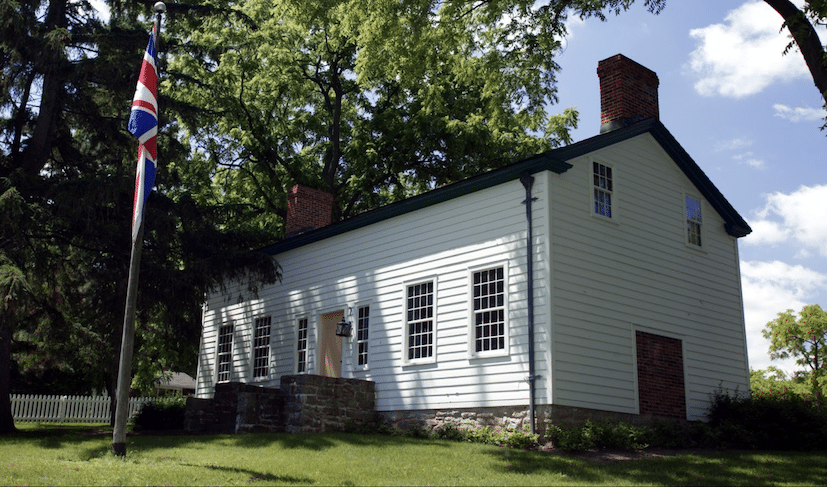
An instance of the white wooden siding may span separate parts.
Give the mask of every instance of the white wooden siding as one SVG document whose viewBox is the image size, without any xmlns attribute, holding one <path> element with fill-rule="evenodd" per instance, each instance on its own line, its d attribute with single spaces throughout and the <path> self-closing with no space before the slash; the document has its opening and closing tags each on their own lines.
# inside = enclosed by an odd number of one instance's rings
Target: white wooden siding
<svg viewBox="0 0 827 487">
<path fill-rule="evenodd" d="M 633 327 L 642 326 L 653 332 L 683 336 L 688 418 L 701 419 L 708 405 L 709 393 L 718 387 L 748 389 L 743 317 L 740 292 L 736 239 L 725 233 L 722 219 L 707 203 L 704 207 L 704 239 L 702 251 L 685 245 L 684 192 L 697 190 L 653 139 L 648 133 L 568 162 L 575 166 L 552 185 L 552 278 L 554 285 L 554 399 L 557 404 L 638 413 Z M 614 219 L 589 218 L 591 195 L 591 162 L 596 160 L 613 166 L 615 180 Z"/>
<path fill-rule="evenodd" d="M 208 352 L 200 367 L 206 372 L 213 366 L 217 324 L 233 320 L 248 348 L 254 309 L 265 307 L 272 318 L 271 345 L 275 371 L 265 383 L 276 386 L 281 375 L 295 373 L 296 320 L 305 315 L 309 322 L 308 373 L 319 373 L 314 350 L 320 314 L 353 306 L 364 302 L 370 305 L 369 366 L 364 370 L 355 365 L 355 337 L 346 341 L 342 375 L 376 381 L 379 410 L 512 405 L 528 404 L 526 311 L 525 190 L 517 180 L 302 247 L 276 256 L 283 270 L 283 282 L 261 290 L 258 298 L 239 304 L 221 302 L 222 296 L 213 297 L 207 306 L 202 347 Z M 503 357 L 469 358 L 469 274 L 474 267 L 507 263 L 509 343 L 509 354 Z M 434 364 L 405 364 L 403 347 L 405 283 L 436 275 L 437 306 L 435 328 L 437 346 Z M 545 184 L 535 184 L 534 220 L 535 248 L 535 301 L 538 307 L 547 306 L 548 279 L 543 261 L 547 210 Z M 249 380 L 251 373 L 241 377 L 242 361 L 249 360 L 249 351 L 238 351 L 232 380 Z M 212 395 L 212 381 L 199 377 L 199 397 Z M 549 335 L 539 326 L 536 334 L 539 356 Z M 549 395 L 545 384 L 538 382 L 538 402 Z M 547 360 L 538 362 L 537 373 L 547 377 Z M 549 321 L 541 312 L 536 318 L 537 323 Z M 233 289 L 228 295 L 245 294 L 239 289 Z"/>
<path fill-rule="evenodd" d="M 217 327 L 226 322 L 235 324 L 233 380 L 251 380 L 252 324 L 255 316 L 271 315 L 271 374 L 257 383 L 276 386 L 281 375 L 296 373 L 297 319 L 308 318 L 308 373 L 318 373 L 318 327 L 321 314 L 353 307 L 355 322 L 358 305 L 371 306 L 368 367 L 355 366 L 355 337 L 345 341 L 342 375 L 376 381 L 379 410 L 455 408 L 528 404 L 528 365 L 525 191 L 519 181 L 512 181 L 276 255 L 285 275 L 281 283 L 263 288 L 255 299 L 240 285 L 209 299 L 205 307 L 197 395 L 208 398 L 213 392 Z M 649 134 L 645 134 L 569 161 L 574 167 L 562 175 L 547 172 L 535 175 L 533 194 L 535 337 L 537 402 L 632 413 L 638 413 L 634 329 L 680 337 L 683 342 L 688 418 L 702 419 L 711 393 L 718 387 L 748 389 L 748 374 L 736 239 L 724 233 L 723 222 L 708 203 L 704 205 L 703 250 L 685 245 L 684 194 L 697 190 Z M 468 277 L 471 269 L 507 263 L 508 315 L 508 355 L 474 358 L 468 354 L 470 317 Z M 427 364 L 405 364 L 404 342 L 405 284 L 436 275 L 435 361 Z M 614 167 L 613 219 L 592 217 L 591 161 Z"/>
</svg>

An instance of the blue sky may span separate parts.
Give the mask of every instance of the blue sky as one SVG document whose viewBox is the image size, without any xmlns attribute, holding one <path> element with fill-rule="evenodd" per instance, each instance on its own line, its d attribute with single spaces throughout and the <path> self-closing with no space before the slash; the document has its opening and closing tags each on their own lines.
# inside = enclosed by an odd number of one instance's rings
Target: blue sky
<svg viewBox="0 0 827 487">
<path fill-rule="evenodd" d="M 558 77 L 559 103 L 552 112 L 573 106 L 580 112 L 580 124 L 574 135 L 575 142 L 597 134 L 600 126 L 599 87 L 596 71 L 598 61 L 620 53 L 658 73 L 660 119 L 753 229 L 753 234 L 739 240 L 739 246 L 750 366 L 756 370 L 776 365 L 790 372 L 798 367 L 792 362 L 770 361 L 767 342 L 760 333 L 766 323 L 788 308 L 799 311 L 804 304 L 827 304 L 827 131 L 818 130 L 824 122 L 823 102 L 798 51 L 781 56 L 788 40 L 779 15 L 762 1 L 722 0 L 702 3 L 671 0 L 657 17 L 646 11 L 641 0 L 626 12 L 605 21 L 570 19 L 564 53 L 557 60 L 562 69 Z M 823 43 L 827 39 L 827 30 L 818 31 Z"/>
</svg>

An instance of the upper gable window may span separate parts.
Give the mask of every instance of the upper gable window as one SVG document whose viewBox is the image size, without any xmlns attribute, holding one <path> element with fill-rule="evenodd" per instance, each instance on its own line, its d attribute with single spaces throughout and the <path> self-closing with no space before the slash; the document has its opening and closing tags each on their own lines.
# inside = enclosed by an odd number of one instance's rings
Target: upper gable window
<svg viewBox="0 0 827 487">
<path fill-rule="evenodd" d="M 701 200 L 692 196 L 686 195 L 685 200 L 686 231 L 687 239 L 687 243 L 698 247 L 702 247 L 702 207 Z"/>
<path fill-rule="evenodd" d="M 608 218 L 612 218 L 613 175 L 611 167 L 601 164 L 597 162 L 593 162 L 593 176 L 594 214 L 604 216 Z"/>
</svg>

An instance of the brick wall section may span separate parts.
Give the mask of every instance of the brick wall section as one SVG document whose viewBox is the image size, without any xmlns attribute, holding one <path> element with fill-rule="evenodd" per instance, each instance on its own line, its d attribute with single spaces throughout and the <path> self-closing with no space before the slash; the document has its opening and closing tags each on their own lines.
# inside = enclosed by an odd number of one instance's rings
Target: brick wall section
<svg viewBox="0 0 827 487">
<path fill-rule="evenodd" d="M 625 126 L 640 120 L 651 118 L 659 118 L 658 93 L 659 80 L 656 73 L 622 55 L 618 54 L 599 62 L 597 70 L 600 84 L 601 114 L 601 134 Z"/>
<path fill-rule="evenodd" d="M 686 407 L 682 349 L 681 340 L 643 332 L 636 331 L 639 407 L 640 414 L 655 417 L 686 420 Z"/>
<path fill-rule="evenodd" d="M 289 189 L 287 196 L 287 213 L 285 225 L 285 236 L 291 236 L 322 227 L 330 224 L 332 220 L 333 195 L 323 191 L 300 185 L 296 185 Z"/>
</svg>

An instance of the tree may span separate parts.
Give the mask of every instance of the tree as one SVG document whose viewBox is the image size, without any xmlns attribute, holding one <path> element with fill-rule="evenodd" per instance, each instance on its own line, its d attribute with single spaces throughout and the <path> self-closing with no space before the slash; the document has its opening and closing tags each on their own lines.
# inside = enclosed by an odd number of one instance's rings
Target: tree
<svg viewBox="0 0 827 487">
<path fill-rule="evenodd" d="M 770 355 L 772 359 L 786 359 L 794 356 L 798 365 L 806 368 L 802 374 L 809 384 L 810 389 L 816 402 L 820 407 L 823 403 L 823 389 L 827 384 L 827 375 L 824 370 L 827 363 L 827 313 L 818 305 L 804 305 L 797 320 L 792 309 L 779 314 L 776 319 L 767 323 L 763 331 L 764 337 L 770 340 Z"/>
<path fill-rule="evenodd" d="M 784 21 L 783 25 L 791 35 L 792 39 L 784 53 L 786 54 L 793 46 L 797 46 L 803 57 L 817 89 L 825 102 L 825 108 L 827 108 L 827 44 L 822 45 L 814 26 L 819 25 L 827 25 L 827 0 L 807 0 L 801 10 L 789 0 L 764 0 L 767 4 L 777 11 Z M 822 128 L 827 128 L 827 122 Z"/>
<path fill-rule="evenodd" d="M 137 20 L 145 5 L 138 2 L 122 2 L 107 25 L 95 18 L 89 3 L 64 0 L 25 0 L 20 2 L 0 1 L 0 58 L 4 61 L 0 101 L 0 311 L 0 433 L 14 429 L 8 399 L 12 369 L 27 377 L 70 377 L 86 389 L 105 389 L 114 395 L 127 274 L 136 141 L 126 132 L 126 121 L 148 28 Z M 271 257 L 251 250 L 269 242 L 261 231 L 245 225 L 247 208 L 215 203 L 213 182 L 198 157 L 192 159 L 187 140 L 176 141 L 177 125 L 162 115 L 159 142 L 162 160 L 157 187 L 148 204 L 139 303 L 136 382 L 148 383 L 165 367 L 194 372 L 203 293 L 222 285 L 226 279 L 246 279 L 251 288 L 278 279 L 278 267 Z"/>
<path fill-rule="evenodd" d="M 576 111 L 549 117 L 544 108 L 554 97 L 554 55 L 559 47 L 559 36 L 535 33 L 512 38 L 506 24 L 465 2 L 404 2 L 385 0 L 257 0 L 240 3 L 213 2 L 195 7 L 170 7 L 169 74 L 165 89 L 176 99 L 177 115 L 215 172 L 225 200 L 244 201 L 260 208 L 260 225 L 278 233 L 285 214 L 285 191 L 296 182 L 326 190 L 336 196 L 336 220 L 493 168 L 568 141 L 568 128 L 576 123 Z M 186 110 L 204 103 L 208 99 L 208 118 Z"/>
</svg>

